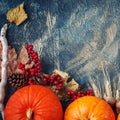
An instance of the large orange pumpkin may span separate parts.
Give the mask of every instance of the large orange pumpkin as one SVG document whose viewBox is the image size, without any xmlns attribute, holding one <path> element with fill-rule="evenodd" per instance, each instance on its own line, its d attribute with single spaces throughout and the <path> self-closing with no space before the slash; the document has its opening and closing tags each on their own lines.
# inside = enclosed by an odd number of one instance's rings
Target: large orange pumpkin
<svg viewBox="0 0 120 120">
<path fill-rule="evenodd" d="M 32 86 L 27 86 L 22 88 L 18 90 L 11 96 L 6 105 L 4 114 L 5 120 L 61 120 L 63 119 L 63 115 L 62 106 L 57 96 L 48 88 L 38 85 L 30 85 Z"/>
<path fill-rule="evenodd" d="M 112 109 L 109 105 L 108 103 L 101 99 L 94 96 L 87 96 L 80 98 L 72 102 L 67 108 L 65 112 L 64 119 L 65 120 L 115 120 L 115 115 Z"/>
</svg>

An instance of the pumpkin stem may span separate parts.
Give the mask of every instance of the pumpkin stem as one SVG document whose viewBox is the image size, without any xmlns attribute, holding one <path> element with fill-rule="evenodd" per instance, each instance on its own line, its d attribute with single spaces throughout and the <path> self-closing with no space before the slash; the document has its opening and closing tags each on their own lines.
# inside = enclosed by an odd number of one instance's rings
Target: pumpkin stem
<svg viewBox="0 0 120 120">
<path fill-rule="evenodd" d="M 32 118 L 33 112 L 30 108 L 29 108 L 26 113 L 27 119 L 28 120 L 30 120 Z"/>
</svg>

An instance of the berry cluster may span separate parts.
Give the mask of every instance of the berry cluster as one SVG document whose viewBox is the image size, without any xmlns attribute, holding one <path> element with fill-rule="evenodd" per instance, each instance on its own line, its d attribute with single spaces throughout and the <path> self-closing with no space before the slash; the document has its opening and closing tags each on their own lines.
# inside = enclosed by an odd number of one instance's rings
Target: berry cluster
<svg viewBox="0 0 120 120">
<path fill-rule="evenodd" d="M 37 76 L 35 77 L 40 76 L 41 70 L 41 60 L 39 58 L 38 53 L 33 50 L 33 45 L 27 45 L 26 43 L 25 47 L 27 50 L 29 57 L 29 59 L 26 64 L 21 63 L 21 61 L 18 65 L 18 68 L 22 70 L 22 74 L 28 77 L 28 84 L 33 85 L 31 84 L 35 84 L 34 83 L 31 76 Z M 30 68 L 26 68 L 26 65 L 31 65 L 29 64 L 33 63 L 33 66 Z"/>
<path fill-rule="evenodd" d="M 44 76 L 42 80 L 42 81 L 45 85 L 56 86 L 56 90 L 60 91 L 62 89 L 63 85 L 63 81 L 61 77 L 57 74 L 52 74 L 51 76 L 49 75 Z"/>
<path fill-rule="evenodd" d="M 92 96 L 93 94 L 94 96 L 93 90 L 90 89 L 86 91 L 82 90 L 78 91 L 69 90 L 67 93 L 67 96 L 70 101 L 73 101 L 78 98 L 88 95 Z"/>
</svg>

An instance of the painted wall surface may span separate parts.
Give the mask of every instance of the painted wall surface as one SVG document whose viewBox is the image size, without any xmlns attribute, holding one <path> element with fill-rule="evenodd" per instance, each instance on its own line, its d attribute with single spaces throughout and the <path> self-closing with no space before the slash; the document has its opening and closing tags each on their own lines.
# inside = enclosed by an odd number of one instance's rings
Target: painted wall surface
<svg viewBox="0 0 120 120">
<path fill-rule="evenodd" d="M 51 73 L 55 69 L 59 69 L 67 72 L 74 78 L 81 83 L 88 81 L 91 79 L 97 81 L 102 81 L 100 85 L 104 84 L 104 79 L 110 79 L 112 83 L 117 83 L 113 86 L 117 86 L 118 81 L 120 76 L 120 1 L 118 0 L 23 0 L 0 0 L 0 28 L 6 23 L 10 24 L 9 25 L 7 36 L 8 41 L 9 45 L 15 47 L 18 53 L 24 43 L 34 44 L 35 48 L 38 52 L 42 61 L 43 61 L 43 66 L 42 71 L 46 73 Z M 18 5 L 24 1 L 26 11 L 29 17 L 24 23 L 17 27 L 16 25 L 7 21 L 5 16 L 7 11 L 12 8 Z M 41 53 L 40 50 L 41 46 L 43 48 Z"/>
</svg>

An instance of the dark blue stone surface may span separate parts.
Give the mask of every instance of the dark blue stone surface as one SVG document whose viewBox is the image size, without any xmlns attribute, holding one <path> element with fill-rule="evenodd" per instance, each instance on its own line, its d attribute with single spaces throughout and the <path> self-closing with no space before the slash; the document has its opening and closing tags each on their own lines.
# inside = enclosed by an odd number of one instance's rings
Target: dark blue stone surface
<svg viewBox="0 0 120 120">
<path fill-rule="evenodd" d="M 104 78 L 104 72 L 102 66 L 105 67 L 109 76 L 112 81 L 116 80 L 117 82 L 120 69 L 119 67 L 120 65 L 120 1 L 118 0 L 23 0 L 0 0 L 0 28 L 6 23 L 10 24 L 9 25 L 7 36 L 8 42 L 11 46 L 15 47 L 18 53 L 20 52 L 21 46 L 25 44 L 25 43 L 34 44 L 36 50 L 40 53 L 40 57 L 43 62 L 43 66 L 42 71 L 46 73 L 51 73 L 55 69 L 59 69 L 69 73 L 69 74 L 79 82 L 82 83 L 89 80 L 89 78 L 93 77 L 98 81 Z M 13 23 L 9 23 L 6 19 L 6 12 L 10 9 L 18 5 L 24 1 L 25 9 L 29 18 L 25 22 L 19 26 L 17 26 Z M 43 48 L 41 54 L 40 52 L 41 44 Z"/>
</svg>

